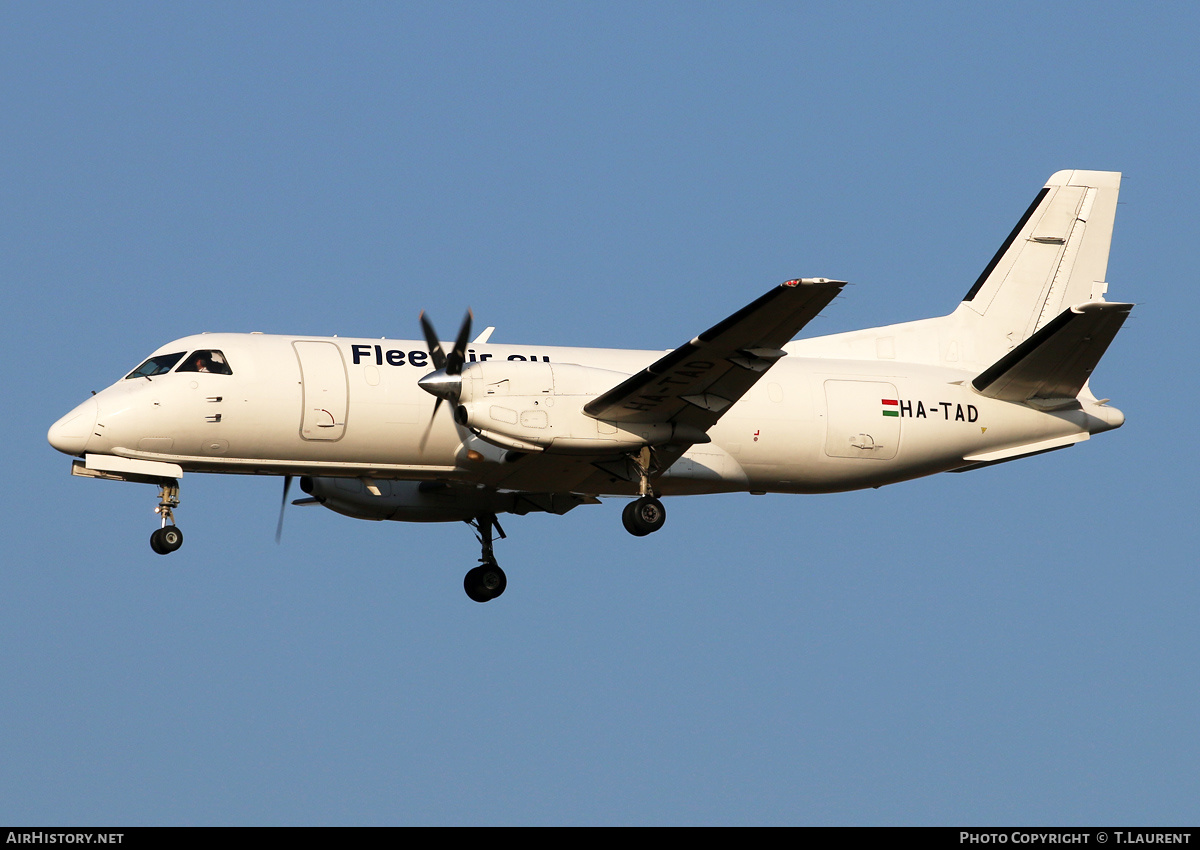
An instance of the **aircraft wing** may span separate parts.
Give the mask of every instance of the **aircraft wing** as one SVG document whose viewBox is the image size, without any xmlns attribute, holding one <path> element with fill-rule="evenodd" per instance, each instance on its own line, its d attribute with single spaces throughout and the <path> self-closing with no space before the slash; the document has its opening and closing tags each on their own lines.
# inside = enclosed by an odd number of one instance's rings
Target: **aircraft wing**
<svg viewBox="0 0 1200 850">
<path fill-rule="evenodd" d="M 785 353 L 780 348 L 789 341 L 837 295 L 846 282 L 814 278 L 787 281 L 585 405 L 584 412 L 595 419 L 623 422 L 672 422 L 706 432 Z"/>
</svg>

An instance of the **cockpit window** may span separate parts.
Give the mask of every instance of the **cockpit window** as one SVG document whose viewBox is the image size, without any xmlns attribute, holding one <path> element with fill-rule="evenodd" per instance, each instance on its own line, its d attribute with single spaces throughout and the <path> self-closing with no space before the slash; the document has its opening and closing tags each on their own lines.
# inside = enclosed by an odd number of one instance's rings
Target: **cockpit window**
<svg viewBox="0 0 1200 850">
<path fill-rule="evenodd" d="M 181 372 L 202 372 L 226 375 L 233 374 L 222 352 L 218 350 L 198 350 L 188 356 L 176 371 Z"/>
<path fill-rule="evenodd" d="M 125 379 L 146 378 L 168 373 L 184 355 L 184 351 L 176 353 L 158 355 L 149 359 L 128 375 Z"/>
</svg>

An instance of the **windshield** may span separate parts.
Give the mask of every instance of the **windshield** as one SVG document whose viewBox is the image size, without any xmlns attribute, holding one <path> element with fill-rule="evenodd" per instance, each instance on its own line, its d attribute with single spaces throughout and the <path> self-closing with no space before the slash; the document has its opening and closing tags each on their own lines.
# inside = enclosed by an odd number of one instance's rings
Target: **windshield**
<svg viewBox="0 0 1200 850">
<path fill-rule="evenodd" d="M 125 379 L 144 378 L 160 375 L 170 371 L 183 356 L 184 352 L 158 355 L 149 359 L 128 375 Z"/>
<path fill-rule="evenodd" d="M 187 357 L 183 364 L 179 366 L 177 372 L 204 372 L 225 375 L 233 374 L 222 352 L 218 350 L 197 350 Z"/>
</svg>

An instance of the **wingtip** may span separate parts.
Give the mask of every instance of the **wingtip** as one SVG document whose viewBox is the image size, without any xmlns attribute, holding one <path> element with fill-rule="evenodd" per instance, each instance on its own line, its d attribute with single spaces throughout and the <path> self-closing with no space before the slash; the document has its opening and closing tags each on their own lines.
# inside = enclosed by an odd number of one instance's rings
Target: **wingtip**
<svg viewBox="0 0 1200 850">
<path fill-rule="evenodd" d="M 843 286 L 848 283 L 845 281 L 818 277 L 814 278 L 806 278 L 792 279 L 784 282 L 782 286 L 792 288 L 800 285 L 811 286 Z"/>
</svg>

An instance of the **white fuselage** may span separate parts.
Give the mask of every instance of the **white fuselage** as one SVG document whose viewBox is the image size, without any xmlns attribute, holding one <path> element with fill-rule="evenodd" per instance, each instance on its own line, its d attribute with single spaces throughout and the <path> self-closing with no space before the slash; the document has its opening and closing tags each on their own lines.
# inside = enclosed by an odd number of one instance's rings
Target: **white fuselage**
<svg viewBox="0 0 1200 850">
<path fill-rule="evenodd" d="M 440 410 L 421 449 L 436 399 L 416 385 L 433 367 L 424 344 L 417 341 L 275 336 L 258 334 L 204 334 L 181 339 L 160 348 L 156 354 L 214 349 L 223 352 L 232 374 L 173 371 L 150 377 L 129 377 L 98 393 L 50 428 L 54 447 L 76 456 L 101 455 L 178 465 L 182 471 L 351 477 L 388 480 L 459 481 L 508 490 L 618 495 L 636 492 L 629 482 L 598 474 L 591 465 L 565 463 L 554 481 L 540 468 L 536 480 L 523 479 L 520 464 L 504 463 L 505 449 L 488 444 Z M 656 482 L 663 495 L 731 491 L 817 493 L 873 487 L 947 470 L 1008 459 L 1068 445 L 1122 424 L 1121 412 L 1089 400 L 1053 412 L 985 397 L 970 388 L 974 372 L 895 361 L 812 358 L 795 351 L 775 364 L 708 432 L 712 442 L 695 444 Z M 485 344 L 468 347 L 468 362 L 531 361 L 585 366 L 630 375 L 661 357 L 664 352 Z M 543 399 L 538 420 L 553 433 L 557 416 L 576 415 L 588 396 L 572 395 Z"/>
</svg>

